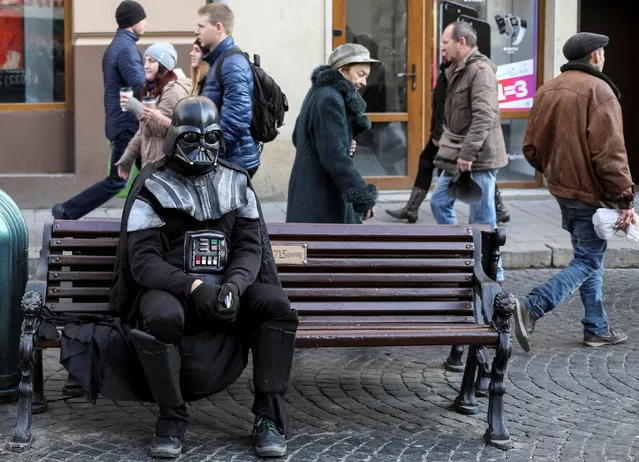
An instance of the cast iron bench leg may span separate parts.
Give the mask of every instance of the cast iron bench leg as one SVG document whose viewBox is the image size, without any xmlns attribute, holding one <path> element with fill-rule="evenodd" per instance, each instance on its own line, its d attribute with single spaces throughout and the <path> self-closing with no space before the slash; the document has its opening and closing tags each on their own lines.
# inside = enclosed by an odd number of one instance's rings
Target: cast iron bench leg
<svg viewBox="0 0 639 462">
<path fill-rule="evenodd" d="M 489 444 L 503 450 L 511 449 L 512 443 L 504 419 L 504 405 L 503 396 L 505 392 L 504 378 L 506 373 L 508 360 L 511 354 L 510 318 L 515 308 L 515 298 L 513 294 L 501 292 L 495 297 L 494 307 L 493 324 L 499 335 L 499 344 L 492 364 L 491 381 L 489 387 L 488 428 L 483 439 Z"/>
<path fill-rule="evenodd" d="M 457 411 L 463 414 L 474 414 L 478 412 L 478 406 L 475 395 L 475 378 L 477 370 L 477 346 L 469 346 L 467 358 L 459 394 L 454 402 L 454 406 Z"/>
<path fill-rule="evenodd" d="M 454 372 L 462 372 L 464 369 L 464 364 L 462 360 L 464 349 L 463 345 L 452 345 L 449 355 L 444 364 L 445 369 Z"/>
<path fill-rule="evenodd" d="M 477 376 L 475 384 L 475 393 L 477 397 L 484 397 L 488 396 L 488 389 L 490 381 L 490 366 L 488 349 L 482 346 L 477 349 L 478 361 L 481 367 L 478 368 Z"/>
<path fill-rule="evenodd" d="M 13 436 L 7 444 L 7 449 L 16 452 L 27 450 L 31 443 L 31 437 L 30 430 L 32 414 L 32 404 L 34 369 L 34 364 L 37 355 L 34 346 L 34 337 L 38 329 L 43 301 L 39 293 L 32 291 L 25 293 L 22 300 L 23 318 L 19 349 L 21 373 L 21 379 L 18 389 L 18 404 L 16 420 Z"/>
<path fill-rule="evenodd" d="M 43 366 L 42 349 L 36 349 L 34 353 L 35 358 L 34 369 L 34 374 L 33 378 L 34 382 L 33 394 L 31 402 L 32 404 L 32 414 L 37 414 L 45 412 L 47 407 L 47 402 L 44 395 L 43 382 Z"/>
</svg>

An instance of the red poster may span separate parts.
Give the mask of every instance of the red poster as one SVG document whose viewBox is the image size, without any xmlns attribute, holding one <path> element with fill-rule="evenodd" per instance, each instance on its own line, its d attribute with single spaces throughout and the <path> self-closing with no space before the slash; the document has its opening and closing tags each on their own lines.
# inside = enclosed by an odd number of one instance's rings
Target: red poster
<svg viewBox="0 0 639 462">
<path fill-rule="evenodd" d="M 24 70 L 24 39 L 23 20 L 22 15 L 19 9 L 9 8 L 0 8 L 0 70 Z"/>
</svg>

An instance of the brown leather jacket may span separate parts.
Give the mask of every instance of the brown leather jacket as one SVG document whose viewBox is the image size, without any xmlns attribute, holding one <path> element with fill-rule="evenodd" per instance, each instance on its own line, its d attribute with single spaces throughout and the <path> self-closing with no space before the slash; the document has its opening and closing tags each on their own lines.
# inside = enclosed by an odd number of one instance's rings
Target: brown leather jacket
<svg viewBox="0 0 639 462">
<path fill-rule="evenodd" d="M 571 199 L 577 199 L 589 204 L 624 209 L 632 209 L 634 198 L 634 185 L 630 174 L 624 142 L 621 106 L 613 89 L 594 68 L 588 72 L 577 70 L 565 70 L 561 75 L 542 86 L 535 97 L 524 139 L 523 153 L 529 163 L 546 177 L 550 191 L 554 196 Z M 584 63 L 578 66 L 590 66 Z"/>
</svg>

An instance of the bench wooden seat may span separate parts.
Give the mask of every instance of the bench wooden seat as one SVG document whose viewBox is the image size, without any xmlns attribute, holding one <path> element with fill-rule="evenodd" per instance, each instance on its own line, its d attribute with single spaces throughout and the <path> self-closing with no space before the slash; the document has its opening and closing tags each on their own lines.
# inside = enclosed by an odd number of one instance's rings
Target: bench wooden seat
<svg viewBox="0 0 639 462">
<path fill-rule="evenodd" d="M 509 317 L 514 308 L 513 296 L 503 293 L 494 279 L 499 249 L 506 239 L 500 230 L 492 232 L 484 226 L 354 225 L 267 224 L 283 287 L 300 319 L 296 342 L 298 347 L 402 346 L 453 345 L 453 360 L 459 361 L 463 345 L 470 345 L 460 392 L 454 403 L 457 410 L 464 413 L 476 413 L 475 383 L 486 385 L 488 366 L 483 346 L 497 349 L 492 367 L 486 442 L 505 449 L 512 445 L 503 420 L 503 379 L 510 350 Z M 57 220 L 45 227 L 40 262 L 35 276 L 28 284 L 23 304 L 24 316 L 21 350 L 22 379 L 16 428 L 10 445 L 15 451 L 28 447 L 31 412 L 43 412 L 47 404 L 42 391 L 42 348 L 59 347 L 59 341 L 33 338 L 43 314 L 42 306 L 55 313 L 108 313 L 108 298 L 120 227 L 118 219 L 77 221 Z"/>
</svg>

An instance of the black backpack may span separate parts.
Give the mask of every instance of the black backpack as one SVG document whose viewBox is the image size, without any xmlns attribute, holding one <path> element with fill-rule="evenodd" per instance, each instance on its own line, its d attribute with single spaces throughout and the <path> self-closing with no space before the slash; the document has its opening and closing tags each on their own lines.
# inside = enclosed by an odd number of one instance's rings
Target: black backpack
<svg viewBox="0 0 639 462">
<path fill-rule="evenodd" d="M 273 78 L 268 75 L 260 66 L 260 57 L 256 53 L 252 64 L 247 54 L 238 48 L 232 48 L 222 53 L 216 64 L 216 75 L 221 85 L 221 70 L 224 60 L 231 55 L 242 54 L 249 62 L 253 74 L 254 84 L 252 99 L 252 117 L 250 131 L 253 138 L 258 142 L 266 143 L 275 139 L 279 133 L 278 129 L 283 125 L 285 112 L 289 109 L 286 96 Z"/>
</svg>

